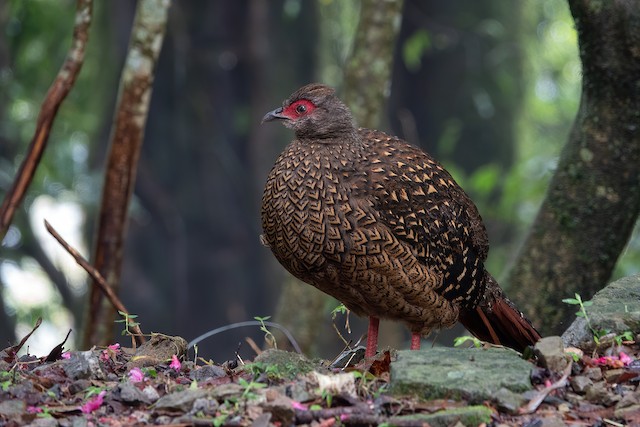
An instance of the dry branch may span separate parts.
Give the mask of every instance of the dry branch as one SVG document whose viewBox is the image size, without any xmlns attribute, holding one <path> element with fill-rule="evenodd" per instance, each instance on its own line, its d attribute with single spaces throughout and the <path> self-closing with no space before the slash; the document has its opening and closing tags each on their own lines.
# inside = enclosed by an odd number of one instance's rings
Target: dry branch
<svg viewBox="0 0 640 427">
<path fill-rule="evenodd" d="M 6 195 L 0 208 L 0 241 L 3 239 L 12 220 L 16 210 L 22 201 L 31 182 L 46 146 L 53 123 L 60 105 L 73 87 L 84 61 L 85 50 L 88 40 L 88 32 L 92 18 L 92 0 L 77 0 L 77 4 L 72 42 L 65 61 L 55 80 L 49 89 L 40 109 L 35 132 L 30 144 L 27 154 L 19 169 L 15 179 Z"/>
<path fill-rule="evenodd" d="M 78 251 L 65 241 L 55 229 L 45 220 L 45 226 L 47 230 L 65 249 L 86 272 L 90 275 L 93 280 L 115 308 L 119 311 L 128 315 L 130 314 L 123 304 L 102 276 L 87 260 L 82 257 Z M 130 322 L 129 327 L 133 332 L 139 345 L 145 341 L 144 335 L 136 322 Z"/>
</svg>

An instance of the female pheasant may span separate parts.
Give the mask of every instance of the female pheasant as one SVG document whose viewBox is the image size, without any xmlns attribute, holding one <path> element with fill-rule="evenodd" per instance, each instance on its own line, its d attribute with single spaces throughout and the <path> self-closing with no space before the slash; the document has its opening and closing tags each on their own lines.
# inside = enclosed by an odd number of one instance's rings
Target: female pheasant
<svg viewBox="0 0 640 427">
<path fill-rule="evenodd" d="M 277 120 L 295 132 L 295 138 L 278 158 L 267 179 L 262 200 L 263 239 L 280 263 L 295 276 L 341 301 L 357 315 L 369 316 L 366 357 L 376 354 L 379 317 L 405 322 L 412 334 L 411 349 L 419 349 L 420 338 L 433 330 L 453 326 L 458 319 L 473 334 L 481 339 L 520 350 L 540 339 L 539 333 L 505 296 L 497 283 L 483 266 L 488 252 L 487 233 L 475 205 L 447 171 L 427 153 L 397 138 L 378 131 L 356 127 L 350 111 L 330 87 L 315 83 L 300 88 L 285 101 L 283 106 L 266 114 L 262 122 Z"/>
</svg>

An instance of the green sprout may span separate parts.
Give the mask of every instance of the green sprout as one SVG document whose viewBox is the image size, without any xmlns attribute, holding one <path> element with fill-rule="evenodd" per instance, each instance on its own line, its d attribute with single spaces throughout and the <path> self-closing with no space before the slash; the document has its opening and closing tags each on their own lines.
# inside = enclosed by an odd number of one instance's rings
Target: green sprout
<svg viewBox="0 0 640 427">
<path fill-rule="evenodd" d="M 264 338 L 266 343 L 272 348 L 277 349 L 277 343 L 274 335 L 268 329 L 265 324 L 265 321 L 269 320 L 272 316 L 268 316 L 262 317 L 257 316 L 253 318 L 260 323 L 260 330 L 266 334 Z"/>
</svg>

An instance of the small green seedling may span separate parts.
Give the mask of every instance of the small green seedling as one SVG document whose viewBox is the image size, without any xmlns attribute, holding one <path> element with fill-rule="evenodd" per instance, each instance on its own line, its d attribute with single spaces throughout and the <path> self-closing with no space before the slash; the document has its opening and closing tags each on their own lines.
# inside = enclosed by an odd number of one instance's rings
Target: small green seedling
<svg viewBox="0 0 640 427">
<path fill-rule="evenodd" d="M 268 329 L 265 324 L 265 321 L 269 320 L 272 316 L 267 316 L 263 317 L 255 316 L 254 319 L 260 323 L 260 330 L 266 334 L 264 338 L 266 343 L 272 348 L 277 349 L 277 343 L 275 337 Z"/>
<path fill-rule="evenodd" d="M 248 381 L 243 378 L 238 378 L 238 384 L 244 388 L 242 396 L 243 399 L 254 399 L 258 396 L 252 391 L 254 390 L 264 388 L 268 385 L 252 381 Z"/>
<path fill-rule="evenodd" d="M 589 317 L 587 313 L 586 307 L 593 305 L 593 301 L 583 301 L 581 297 L 578 293 L 575 293 L 575 298 L 571 298 L 563 299 L 562 302 L 571 305 L 578 305 L 580 308 L 578 312 L 576 312 L 576 317 L 583 317 L 587 323 L 587 327 L 591 330 L 594 341 L 596 345 L 600 345 L 600 339 L 608 333 L 608 331 L 602 329 L 596 330 L 592 325 Z"/>
<path fill-rule="evenodd" d="M 139 326 L 139 323 L 132 320 L 138 317 L 138 315 L 126 313 L 122 311 L 118 310 L 118 312 L 124 319 L 115 320 L 115 323 L 124 323 L 124 328 L 121 334 L 122 336 L 127 335 L 133 335 L 133 332 L 128 329 L 134 327 Z"/>
</svg>

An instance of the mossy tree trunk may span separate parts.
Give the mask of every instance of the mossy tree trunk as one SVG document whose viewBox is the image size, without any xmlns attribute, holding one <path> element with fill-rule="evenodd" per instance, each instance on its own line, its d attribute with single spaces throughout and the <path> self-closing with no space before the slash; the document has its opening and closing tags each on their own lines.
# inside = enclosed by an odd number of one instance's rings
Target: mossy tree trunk
<svg viewBox="0 0 640 427">
<path fill-rule="evenodd" d="M 583 72 L 581 103 L 575 122 L 542 206 L 509 277 L 510 293 L 543 333 L 559 333 L 574 316 L 575 307 L 564 305 L 561 300 L 577 292 L 587 299 L 605 285 L 632 231 L 640 209 L 640 2 L 616 1 L 568 0 L 577 29 Z"/>
</svg>

